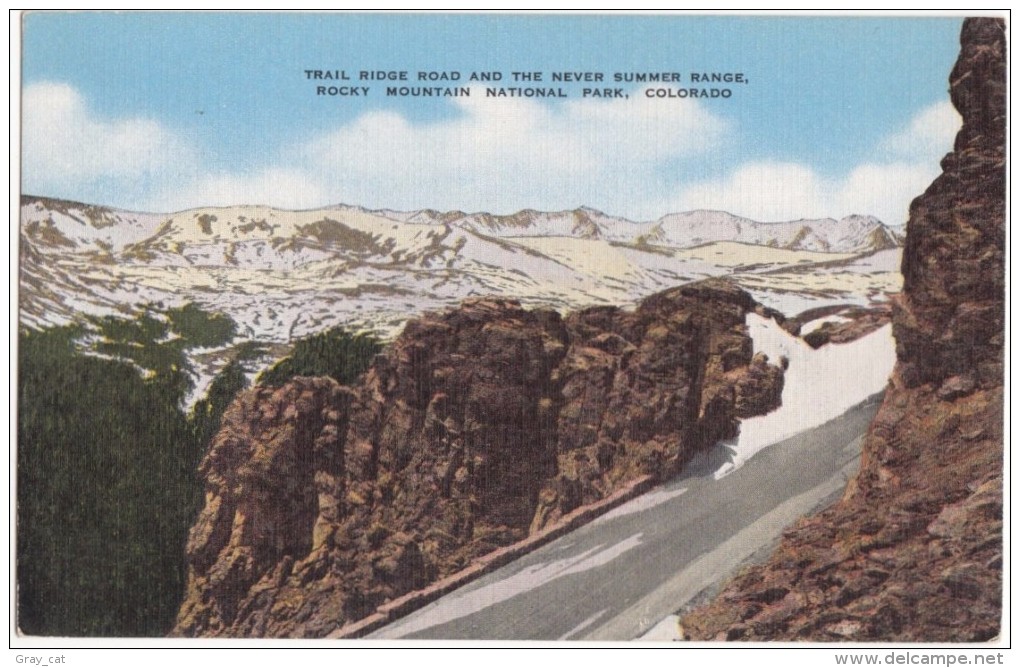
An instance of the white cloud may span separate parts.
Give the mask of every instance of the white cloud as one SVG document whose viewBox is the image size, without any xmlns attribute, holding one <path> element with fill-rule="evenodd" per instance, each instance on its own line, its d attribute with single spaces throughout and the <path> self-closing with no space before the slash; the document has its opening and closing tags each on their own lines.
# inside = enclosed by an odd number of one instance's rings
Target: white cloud
<svg viewBox="0 0 1020 668">
<path fill-rule="evenodd" d="M 153 204 L 156 210 L 172 210 L 196 206 L 224 206 L 236 204 L 266 204 L 285 209 L 304 209 L 322 206 L 330 201 L 328 194 L 319 188 L 318 184 L 305 173 L 288 169 L 271 167 L 249 175 L 225 174 L 207 175 L 197 180 L 186 192 L 187 201 L 180 200 L 181 194 L 164 193 Z"/>
<path fill-rule="evenodd" d="M 954 138 L 961 124 L 961 117 L 949 100 L 930 105 L 916 115 L 905 129 L 883 140 L 879 147 L 889 158 L 908 161 L 929 160 L 936 162 L 951 149 Z"/>
<path fill-rule="evenodd" d="M 155 187 L 162 188 L 178 182 L 194 168 L 194 152 L 187 142 L 154 120 L 142 118 L 107 120 L 96 115 L 77 90 L 63 83 L 41 82 L 25 86 L 22 99 L 23 137 L 23 179 L 25 191 L 44 195 L 73 196 L 82 199 L 108 197 L 119 189 L 133 191 Z"/>
<path fill-rule="evenodd" d="M 742 164 L 725 177 L 702 181 L 680 189 L 676 195 L 661 202 L 662 210 L 721 209 L 757 220 L 774 221 L 821 217 L 839 217 L 853 213 L 874 215 L 887 224 L 898 225 L 906 222 L 910 201 L 922 192 L 940 172 L 939 159 L 952 148 L 953 139 L 960 125 L 960 118 L 949 103 L 939 103 L 922 110 L 905 129 L 886 138 L 875 149 L 875 161 L 857 165 L 842 176 L 831 178 L 820 177 L 811 167 L 802 164 L 764 161 Z"/>
<path fill-rule="evenodd" d="M 227 201 L 269 201 L 282 206 L 308 207 L 341 201 L 373 207 L 460 209 L 508 213 L 524 208 L 558 209 L 584 205 L 616 206 L 621 192 L 634 201 L 653 198 L 658 169 L 666 162 L 701 155 L 720 144 L 727 125 L 695 101 L 672 103 L 648 99 L 634 91 L 630 98 L 611 101 L 574 100 L 558 105 L 532 99 L 486 98 L 478 88 L 468 97 L 455 99 L 458 115 L 444 121 L 414 122 L 392 111 L 372 111 L 333 131 L 311 139 L 279 158 L 279 168 L 238 175 L 209 176 L 196 189 L 220 203 Z"/>
<path fill-rule="evenodd" d="M 742 165 L 729 175 L 721 179 L 704 181 L 682 189 L 676 198 L 662 204 L 663 210 L 720 209 L 761 221 L 780 221 L 804 218 L 840 217 L 854 213 L 874 215 L 887 224 L 898 225 L 906 222 L 910 200 L 922 193 L 939 172 L 938 163 L 908 163 L 862 164 L 841 178 L 822 178 L 807 166 L 791 163 L 759 162 Z"/>
<path fill-rule="evenodd" d="M 470 97 L 454 99 L 457 114 L 442 121 L 414 121 L 391 111 L 371 111 L 336 129 L 308 139 L 247 171 L 201 172 L 198 146 L 152 119 L 106 119 L 94 112 L 74 87 L 59 83 L 36 83 L 24 88 L 24 185 L 27 192 L 165 212 L 193 206 L 256 203 L 305 209 L 338 202 L 399 209 L 437 208 L 509 213 L 526 207 L 551 210 L 587 205 L 634 218 L 654 218 L 669 212 L 699 208 L 721 209 L 762 221 L 867 213 L 893 225 L 906 221 L 908 203 L 938 174 L 938 158 L 950 149 L 960 118 L 948 102 L 932 105 L 875 147 L 874 158 L 836 177 L 823 177 L 807 164 L 761 160 L 740 163 L 723 177 L 684 184 L 684 169 L 740 150 L 726 143 L 728 124 L 698 101 L 649 99 L 636 89 L 627 100 L 574 99 L 560 103 L 533 99 L 487 98 L 476 88 Z"/>
<path fill-rule="evenodd" d="M 610 101 L 575 100 L 558 105 L 532 100 L 482 97 L 480 90 L 472 90 L 472 97 L 456 99 L 459 115 L 449 120 L 416 124 L 393 112 L 371 112 L 327 136 L 308 142 L 293 159 L 314 174 L 320 189 L 348 202 L 397 208 L 435 207 L 509 212 L 524 208 L 560 208 L 611 201 L 623 191 L 631 198 L 649 190 L 656 180 L 655 170 L 665 161 L 698 155 L 716 146 L 722 138 L 725 124 L 697 103 L 669 104 L 634 95 L 630 99 Z"/>
<path fill-rule="evenodd" d="M 472 96 L 454 99 L 457 114 L 448 120 L 416 122 L 393 112 L 371 111 L 332 131 L 308 139 L 247 170 L 213 171 L 201 167 L 218 161 L 202 159 L 198 146 L 156 121 L 144 118 L 103 118 L 74 87 L 63 83 L 42 82 L 26 86 L 23 93 L 24 189 L 29 192 L 149 210 L 171 210 L 203 205 L 265 203 L 288 208 L 305 208 L 340 202 L 392 208 L 458 208 L 508 213 L 527 207 L 554 209 L 584 204 L 620 208 L 620 192 L 632 201 L 652 199 L 663 163 L 701 155 L 720 144 L 727 125 L 696 101 L 670 102 L 648 99 L 635 90 L 629 100 L 571 100 L 556 105 L 547 100 L 484 97 L 482 89 L 472 89 Z"/>
</svg>

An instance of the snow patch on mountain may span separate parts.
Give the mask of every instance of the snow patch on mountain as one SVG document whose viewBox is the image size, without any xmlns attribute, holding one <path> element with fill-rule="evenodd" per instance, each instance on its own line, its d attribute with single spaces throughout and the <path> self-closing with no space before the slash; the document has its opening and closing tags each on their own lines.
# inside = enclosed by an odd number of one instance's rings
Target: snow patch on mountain
<svg viewBox="0 0 1020 668">
<path fill-rule="evenodd" d="M 789 223 L 758 223 L 720 212 L 672 214 L 652 223 L 633 222 L 586 208 L 557 212 L 524 211 L 508 216 L 429 211 L 399 212 L 341 205 L 306 211 L 286 211 L 263 206 L 210 207 L 167 214 L 127 212 L 99 206 L 24 196 L 21 210 L 20 319 L 28 327 L 61 324 L 89 315 L 129 315 L 158 304 L 165 308 L 189 302 L 232 316 L 245 337 L 284 342 L 338 325 L 394 337 L 407 319 L 424 310 L 444 308 L 472 296 L 509 296 L 529 305 L 567 310 L 602 304 L 627 305 L 662 289 L 712 276 L 729 275 L 767 305 L 783 302 L 802 310 L 834 301 L 865 304 L 899 289 L 898 248 L 857 252 L 885 228 L 871 217 Z"/>
</svg>

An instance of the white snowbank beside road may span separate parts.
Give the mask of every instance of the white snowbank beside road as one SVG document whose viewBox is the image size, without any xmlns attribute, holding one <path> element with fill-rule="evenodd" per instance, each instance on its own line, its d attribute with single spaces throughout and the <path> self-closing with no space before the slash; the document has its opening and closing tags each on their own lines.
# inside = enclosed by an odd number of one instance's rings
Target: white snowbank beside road
<svg viewBox="0 0 1020 668">
<path fill-rule="evenodd" d="M 885 388 L 895 362 L 895 345 L 890 324 L 853 342 L 843 344 L 829 344 L 815 350 L 800 339 L 791 335 L 772 320 L 749 313 L 747 322 L 756 352 L 764 352 L 774 364 L 784 355 L 790 362 L 785 374 L 781 407 L 766 415 L 742 420 L 738 437 L 720 444 L 732 451 L 731 460 L 716 470 L 715 479 L 721 478 L 740 467 L 757 452 L 786 438 L 828 422 Z"/>
</svg>

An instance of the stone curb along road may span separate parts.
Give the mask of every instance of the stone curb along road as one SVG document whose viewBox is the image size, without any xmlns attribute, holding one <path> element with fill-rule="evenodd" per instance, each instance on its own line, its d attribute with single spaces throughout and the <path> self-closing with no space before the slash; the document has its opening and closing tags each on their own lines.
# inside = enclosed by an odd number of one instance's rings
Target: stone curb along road
<svg viewBox="0 0 1020 668">
<path fill-rule="evenodd" d="M 650 490 L 658 480 L 656 476 L 646 475 L 630 481 L 614 493 L 599 501 L 576 509 L 554 524 L 516 543 L 496 550 L 481 557 L 465 569 L 444 578 L 423 589 L 411 592 L 378 607 L 376 613 L 340 628 L 327 636 L 331 639 L 352 639 L 361 638 L 405 615 L 419 609 L 458 588 L 509 563 L 514 560 L 576 529 L 608 511 Z"/>
</svg>

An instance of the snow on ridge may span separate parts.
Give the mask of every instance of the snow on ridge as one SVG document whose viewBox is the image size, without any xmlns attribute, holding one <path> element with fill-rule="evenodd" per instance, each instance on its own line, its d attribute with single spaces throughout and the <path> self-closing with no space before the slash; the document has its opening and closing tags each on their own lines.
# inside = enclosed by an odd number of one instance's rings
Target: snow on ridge
<svg viewBox="0 0 1020 668">
<path fill-rule="evenodd" d="M 794 249 L 827 252 L 859 252 L 871 249 L 875 232 L 885 232 L 887 238 L 892 238 L 881 221 L 872 216 L 851 215 L 838 220 L 832 218 L 810 219 L 776 222 L 759 222 L 721 211 L 699 210 L 664 216 L 657 221 L 648 234 L 650 241 L 678 247 L 685 247 L 727 240 L 756 245 L 768 245 Z"/>
<path fill-rule="evenodd" d="M 569 210 L 547 212 L 528 209 L 505 215 L 424 209 L 404 212 L 387 209 L 371 210 L 361 206 L 338 204 L 313 209 L 291 210 L 264 205 L 241 205 L 198 207 L 170 213 L 133 213 L 112 208 L 25 196 L 22 205 L 22 224 L 64 212 L 71 212 L 78 225 L 61 224 L 60 231 L 73 240 L 86 230 L 83 242 L 91 245 L 96 239 L 121 248 L 125 243 L 145 240 L 143 232 L 164 234 L 184 243 L 199 243 L 211 236 L 238 236 L 241 227 L 245 236 L 292 237 L 299 222 L 305 224 L 326 218 L 337 218 L 343 223 L 373 220 L 380 224 L 452 225 L 484 235 L 505 238 L 523 236 L 562 236 L 603 239 L 623 243 L 645 242 L 683 248 L 721 240 L 829 252 L 859 252 L 874 244 L 876 231 L 893 244 L 900 238 L 873 216 L 854 214 L 838 219 L 826 218 L 776 222 L 760 222 L 718 210 L 696 210 L 667 214 L 654 221 L 633 221 L 585 206 Z M 274 229 L 250 228 L 249 222 L 270 219 Z"/>
<path fill-rule="evenodd" d="M 568 310 L 603 304 L 627 305 L 657 291 L 710 276 L 730 275 L 762 302 L 788 313 L 791 299 L 803 310 L 826 303 L 865 304 L 887 290 L 882 277 L 898 268 L 899 248 L 863 257 L 843 256 L 849 264 L 831 265 L 837 256 L 735 244 L 686 251 L 632 242 L 641 225 L 585 208 L 556 213 L 529 212 L 517 222 L 539 221 L 540 227 L 507 229 L 503 233 L 475 232 L 448 221 L 433 225 L 409 212 L 403 224 L 391 210 L 371 211 L 345 205 L 301 212 L 285 212 L 265 207 L 229 207 L 194 209 L 180 215 L 134 214 L 81 204 L 25 198 L 22 205 L 21 290 L 22 323 L 56 324 L 73 321 L 77 315 L 133 312 L 149 304 L 190 302 L 230 315 L 250 336 L 283 342 L 339 323 L 392 335 L 408 318 L 424 309 L 450 307 L 467 297 L 485 295 L 513 296 L 528 305 Z M 791 273 L 780 275 L 770 271 L 785 268 Z"/>
</svg>

